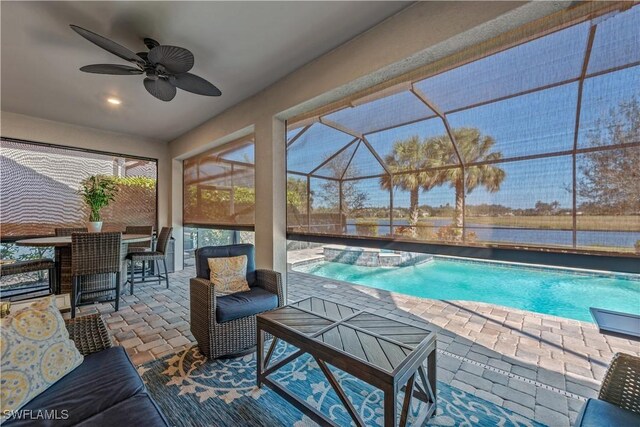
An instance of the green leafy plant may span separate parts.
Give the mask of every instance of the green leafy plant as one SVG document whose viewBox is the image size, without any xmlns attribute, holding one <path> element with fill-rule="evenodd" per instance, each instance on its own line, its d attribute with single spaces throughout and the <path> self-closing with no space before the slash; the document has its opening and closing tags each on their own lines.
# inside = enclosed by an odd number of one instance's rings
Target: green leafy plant
<svg viewBox="0 0 640 427">
<path fill-rule="evenodd" d="M 79 193 L 83 198 L 90 210 L 89 222 L 97 222 L 101 221 L 100 211 L 116 198 L 115 197 L 118 191 L 118 188 L 113 178 L 102 175 L 95 175 L 89 177 L 82 181 Z"/>
</svg>

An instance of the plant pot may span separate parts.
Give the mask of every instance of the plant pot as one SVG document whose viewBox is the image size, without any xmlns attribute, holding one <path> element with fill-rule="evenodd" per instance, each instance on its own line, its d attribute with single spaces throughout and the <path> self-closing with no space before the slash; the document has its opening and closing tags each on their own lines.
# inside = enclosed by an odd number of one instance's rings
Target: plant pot
<svg viewBox="0 0 640 427">
<path fill-rule="evenodd" d="M 103 222 L 101 221 L 97 222 L 88 222 L 87 227 L 89 232 L 99 232 L 101 231 Z"/>
</svg>

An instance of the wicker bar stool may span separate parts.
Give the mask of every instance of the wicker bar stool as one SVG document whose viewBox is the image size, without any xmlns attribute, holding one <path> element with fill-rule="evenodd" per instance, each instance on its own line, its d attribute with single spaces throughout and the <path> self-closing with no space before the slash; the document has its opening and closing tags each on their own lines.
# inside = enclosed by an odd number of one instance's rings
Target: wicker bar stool
<svg viewBox="0 0 640 427">
<path fill-rule="evenodd" d="M 46 258 L 32 260 L 18 261 L 10 263 L 4 263 L 0 265 L 0 278 L 14 275 L 48 270 L 48 289 L 49 293 L 57 292 L 57 275 L 54 261 Z M 2 290 L 2 294 L 10 294 L 6 297 L 11 298 L 27 295 L 38 292 L 42 292 L 44 288 L 42 284 L 38 285 L 23 286 L 8 286 Z"/>
<path fill-rule="evenodd" d="M 70 236 L 74 233 L 88 233 L 88 228 L 84 227 L 65 227 L 61 228 L 55 228 L 55 237 L 65 237 Z M 54 249 L 55 255 L 55 259 L 60 260 L 64 258 L 68 258 L 67 256 L 63 256 L 61 252 L 69 251 L 69 248 L 57 247 L 57 245 Z M 56 280 L 59 285 L 63 282 L 62 275 L 62 265 L 57 264 L 56 269 Z"/>
<path fill-rule="evenodd" d="M 74 233 L 86 233 L 88 232 L 88 228 L 84 227 L 78 227 L 76 228 L 56 228 L 55 231 L 55 236 L 58 237 L 70 236 Z"/>
<path fill-rule="evenodd" d="M 125 230 L 125 234 L 136 234 L 147 235 L 151 237 L 153 236 L 153 226 L 126 226 Z M 128 252 L 138 252 L 142 250 L 151 250 L 152 246 L 152 241 L 150 240 L 146 242 L 136 242 L 128 244 Z"/>
<path fill-rule="evenodd" d="M 173 227 L 163 227 L 160 232 L 157 241 L 155 251 L 134 251 L 127 254 L 126 259 L 130 261 L 130 267 L 129 272 L 130 276 L 128 282 L 130 285 L 130 294 L 133 295 L 135 283 L 156 282 L 166 281 L 166 287 L 169 288 L 168 271 L 166 263 L 166 254 Z M 137 282 L 134 273 L 134 264 L 139 261 L 151 261 L 155 263 L 155 268 L 156 274 L 148 278 L 142 277 Z M 164 268 L 164 274 L 162 274 L 159 267 L 160 261 L 162 261 Z"/>
<path fill-rule="evenodd" d="M 127 226 L 125 229 L 125 234 L 135 234 L 148 235 L 150 238 L 150 240 L 146 242 L 139 242 L 129 243 L 128 246 L 127 252 L 133 252 L 148 251 L 152 250 L 152 240 L 154 228 L 153 226 Z M 150 263 L 147 267 L 147 261 L 142 261 L 140 272 L 143 278 L 145 277 L 147 272 L 150 268 Z"/>
<path fill-rule="evenodd" d="M 119 310 L 120 289 L 121 249 L 121 232 L 106 232 L 104 233 L 73 233 L 71 249 L 72 253 L 72 284 L 71 307 L 71 317 L 74 319 L 77 305 L 99 301 L 114 301 L 111 297 L 113 291 L 115 291 L 115 311 Z M 95 295 L 94 299 L 82 299 L 88 295 Z M 115 285 L 113 277 L 115 275 Z"/>
</svg>

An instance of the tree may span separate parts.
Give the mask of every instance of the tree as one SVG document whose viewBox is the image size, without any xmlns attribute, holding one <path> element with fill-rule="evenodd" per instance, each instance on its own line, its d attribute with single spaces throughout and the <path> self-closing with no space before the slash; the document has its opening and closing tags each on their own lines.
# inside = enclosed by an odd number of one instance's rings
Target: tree
<svg viewBox="0 0 640 427">
<path fill-rule="evenodd" d="M 640 149 L 636 148 L 595 151 L 582 155 L 579 167 L 581 177 L 577 189 L 577 195 L 583 199 L 582 205 L 598 213 L 627 214 L 635 214 L 640 213 Z M 629 101 L 621 102 L 617 108 L 612 109 L 597 122 L 593 130 L 587 135 L 590 147 L 601 147 L 612 145 L 636 143 L 640 141 L 640 103 L 638 97 L 632 97 Z"/>
<path fill-rule="evenodd" d="M 305 179 L 298 178 L 294 177 L 288 177 L 287 182 L 287 203 L 289 207 L 293 212 L 298 213 L 302 210 L 306 208 L 307 198 L 307 184 Z"/>
<path fill-rule="evenodd" d="M 407 139 L 395 142 L 391 153 L 385 157 L 385 163 L 392 173 L 393 177 L 386 175 L 380 178 L 380 184 L 383 189 L 390 190 L 395 188 L 410 192 L 409 225 L 413 227 L 411 231 L 412 237 L 416 236 L 415 226 L 418 222 L 419 214 L 419 197 L 420 191 L 428 191 L 442 183 L 440 173 L 429 168 L 437 155 L 437 146 L 430 141 L 421 141 L 420 136 L 413 136 Z"/>
<path fill-rule="evenodd" d="M 456 197 L 455 216 L 455 224 L 459 231 L 463 225 L 463 212 L 465 193 L 469 194 L 478 187 L 483 187 L 491 193 L 497 192 L 505 177 L 505 171 L 492 164 L 483 164 L 474 166 L 466 166 L 464 173 L 464 182 L 462 168 L 448 168 L 440 171 L 440 182 L 449 182 L 451 187 L 455 188 Z M 479 130 L 474 128 L 459 128 L 452 131 L 460 154 L 466 164 L 480 162 L 500 160 L 502 156 L 501 152 L 492 151 L 495 141 L 492 137 L 481 134 Z M 442 166 L 460 164 L 452 143 L 448 137 L 439 136 L 430 139 L 439 147 L 440 154 L 436 157 Z"/>
<path fill-rule="evenodd" d="M 551 215 L 557 213 L 560 206 L 560 204 L 557 200 L 550 203 L 546 203 L 539 200 L 535 203 L 534 210 L 537 215 Z"/>
</svg>

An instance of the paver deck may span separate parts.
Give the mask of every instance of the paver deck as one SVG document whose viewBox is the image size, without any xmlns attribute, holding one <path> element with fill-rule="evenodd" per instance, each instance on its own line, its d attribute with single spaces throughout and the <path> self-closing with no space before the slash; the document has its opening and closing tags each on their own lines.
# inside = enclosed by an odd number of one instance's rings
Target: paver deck
<svg viewBox="0 0 640 427">
<path fill-rule="evenodd" d="M 438 328 L 438 380 L 553 427 L 568 426 L 573 423 L 586 397 L 595 397 L 608 363 L 617 351 L 640 355 L 640 343 L 625 339 L 601 335 L 594 324 L 486 304 L 473 302 L 429 300 L 290 271 L 287 278 L 289 302 L 315 296 L 348 305 L 354 308 L 374 310 L 376 314 L 418 326 L 427 321 Z M 98 311 L 102 314 L 116 342 L 125 347 L 135 363 L 140 364 L 181 350 L 193 344 L 194 340 L 189 330 L 189 304 L 188 281 L 194 274 L 193 267 L 170 275 L 170 288 L 155 284 L 138 285 L 134 296 L 126 295 L 117 314 L 110 303 L 80 308 L 80 315 Z"/>
</svg>

